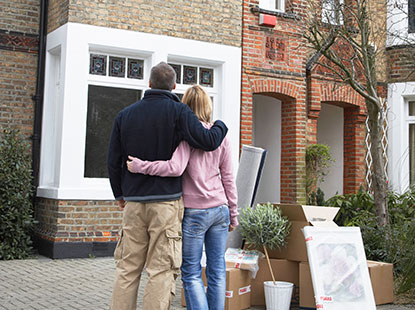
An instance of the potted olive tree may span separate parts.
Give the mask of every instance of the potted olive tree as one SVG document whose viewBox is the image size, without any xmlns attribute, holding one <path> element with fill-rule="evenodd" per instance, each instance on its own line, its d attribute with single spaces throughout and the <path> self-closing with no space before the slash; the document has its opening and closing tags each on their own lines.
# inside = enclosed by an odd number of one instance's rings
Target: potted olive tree
<svg viewBox="0 0 415 310">
<path fill-rule="evenodd" d="M 246 208 L 241 211 L 240 222 L 240 231 L 242 236 L 247 244 L 256 248 L 264 251 L 273 281 L 264 281 L 264 287 L 267 309 L 279 309 L 277 310 L 289 309 L 291 298 L 293 284 L 288 282 L 276 281 L 272 269 L 267 249 L 282 248 L 286 243 L 286 239 L 290 231 L 291 225 L 287 217 L 282 216 L 280 208 L 268 202 L 265 204 L 258 204 L 253 208 Z"/>
</svg>

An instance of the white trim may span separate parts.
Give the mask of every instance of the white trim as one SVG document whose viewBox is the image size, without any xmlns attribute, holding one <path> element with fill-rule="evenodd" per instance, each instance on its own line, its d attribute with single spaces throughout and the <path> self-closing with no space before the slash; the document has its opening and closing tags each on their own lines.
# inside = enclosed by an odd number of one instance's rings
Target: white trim
<svg viewBox="0 0 415 310">
<path fill-rule="evenodd" d="M 408 117 L 408 101 L 415 100 L 415 82 L 409 82 L 407 83 L 393 83 L 388 85 L 388 98 L 390 110 L 388 116 L 390 129 L 389 130 L 389 146 L 388 150 L 389 156 L 389 163 L 388 172 L 390 183 L 390 188 L 397 192 L 402 193 L 408 189 L 409 183 L 409 164 L 408 149 L 409 139 L 408 135 L 409 129 L 409 123 L 415 122 L 415 117 Z"/>
<path fill-rule="evenodd" d="M 279 8 L 276 7 L 276 0 L 259 0 L 259 7 L 263 9 L 272 11 L 281 12 L 285 12 L 285 0 L 277 0 Z"/>
<path fill-rule="evenodd" d="M 138 32 L 73 23 L 67 23 L 48 35 L 47 42 L 44 111 L 42 136 L 40 174 L 40 182 L 37 192 L 37 196 L 56 199 L 91 200 L 104 200 L 113 199 L 108 179 L 84 178 L 84 165 L 87 113 L 87 102 L 88 84 L 124 87 L 142 89 L 147 87 L 151 67 L 161 61 L 169 62 L 173 60 L 215 68 L 215 86 L 210 91 L 219 107 L 215 109 L 214 117 L 224 120 L 229 129 L 228 133 L 231 143 L 235 169 L 238 161 L 239 144 L 240 79 L 241 75 L 241 48 L 230 46 Z M 140 58 L 145 58 L 144 80 L 103 77 L 89 74 L 90 51 L 107 53 L 114 56 L 121 55 Z M 60 58 L 60 76 L 59 91 L 53 94 L 55 75 L 53 61 L 56 61 L 57 54 Z"/>
</svg>

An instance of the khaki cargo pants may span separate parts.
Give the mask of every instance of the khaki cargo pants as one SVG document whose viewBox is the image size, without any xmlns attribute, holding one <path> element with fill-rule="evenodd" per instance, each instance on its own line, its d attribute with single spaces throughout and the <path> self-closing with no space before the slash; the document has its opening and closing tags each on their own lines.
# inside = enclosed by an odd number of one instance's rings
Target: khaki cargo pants
<svg viewBox="0 0 415 310">
<path fill-rule="evenodd" d="M 114 253 L 116 264 L 116 276 L 111 304 L 111 310 L 136 310 L 138 290 L 142 271 L 145 265 L 149 278 L 144 290 L 143 303 L 140 309 L 147 310 L 163 310 L 170 309 L 170 304 L 175 294 L 175 281 L 180 271 L 181 260 L 182 238 L 181 226 L 183 217 L 184 208 L 182 199 L 173 201 L 150 203 L 127 202 L 124 210 L 121 236 Z"/>
</svg>

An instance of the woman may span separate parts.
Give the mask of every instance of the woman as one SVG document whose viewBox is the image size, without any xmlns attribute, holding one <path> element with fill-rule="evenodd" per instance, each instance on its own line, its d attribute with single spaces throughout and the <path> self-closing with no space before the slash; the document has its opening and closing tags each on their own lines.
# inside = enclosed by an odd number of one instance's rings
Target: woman
<svg viewBox="0 0 415 310">
<path fill-rule="evenodd" d="M 130 161 L 126 161 L 130 172 L 162 176 L 166 177 L 183 175 L 182 182 L 185 211 L 182 225 L 183 237 L 183 246 L 182 250 L 183 258 L 181 269 L 187 309 L 192 310 L 200 309 L 219 310 L 224 309 L 226 282 L 226 271 L 224 257 L 228 232 L 232 230 L 238 225 L 237 216 L 237 193 L 233 173 L 229 140 L 226 136 L 220 147 L 214 151 L 208 152 L 197 149 L 192 149 L 184 140 L 180 143 L 170 160 L 150 162 L 129 156 Z M 195 85 L 186 91 L 182 101 L 190 107 L 205 127 L 210 128 L 212 105 L 209 95 L 199 86 Z M 206 273 L 208 287 L 206 294 L 201 277 L 201 267 L 200 262 L 202 254 L 204 244 L 207 262 Z"/>
</svg>

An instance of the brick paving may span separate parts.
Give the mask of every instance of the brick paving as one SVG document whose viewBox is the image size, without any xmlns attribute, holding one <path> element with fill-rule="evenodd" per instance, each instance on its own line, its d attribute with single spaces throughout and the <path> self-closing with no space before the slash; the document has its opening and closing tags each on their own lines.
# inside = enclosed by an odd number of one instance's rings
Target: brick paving
<svg viewBox="0 0 415 310">
<path fill-rule="evenodd" d="M 0 261 L 0 310 L 24 310 L 28 309 L 43 310 L 94 310 L 109 309 L 109 302 L 112 290 L 115 271 L 114 259 L 110 258 L 72 259 L 53 260 L 41 257 L 37 259 L 23 260 Z M 377 308 L 379 310 L 402 310 L 415 309 L 415 305 L 404 306 L 400 305 L 385 305 Z M 180 304 L 180 295 L 181 285 L 178 279 L 176 296 L 171 309 L 183 309 Z M 139 296 L 138 310 L 139 310 L 146 277 L 143 275 Z M 253 307 L 250 309 L 265 309 L 262 307 Z"/>
</svg>

